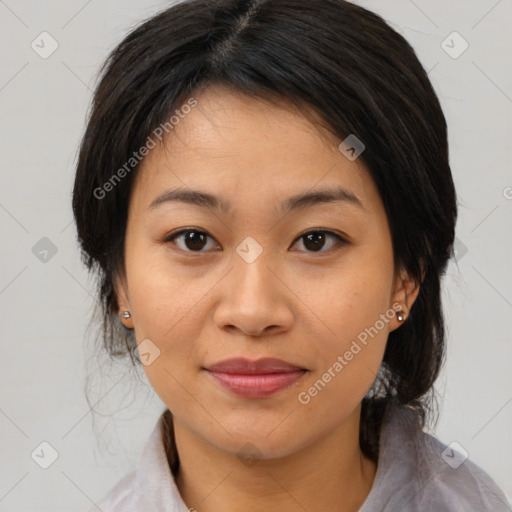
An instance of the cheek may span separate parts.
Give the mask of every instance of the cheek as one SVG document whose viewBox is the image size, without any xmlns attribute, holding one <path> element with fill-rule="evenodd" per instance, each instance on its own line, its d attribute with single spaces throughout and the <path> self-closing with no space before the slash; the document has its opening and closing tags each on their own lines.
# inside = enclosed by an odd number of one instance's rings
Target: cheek
<svg viewBox="0 0 512 512">
<path fill-rule="evenodd" d="M 383 356 L 394 311 L 389 305 L 392 282 L 392 267 L 390 262 L 361 254 L 346 260 L 338 272 L 330 274 L 330 279 L 325 278 L 315 282 L 315 287 L 311 287 L 308 302 L 314 305 L 312 314 L 316 327 L 314 358 L 316 363 L 311 374 L 300 390 L 303 394 L 301 403 L 308 402 L 310 407 L 319 414 L 328 409 L 329 402 L 336 405 L 340 417 L 349 412 L 360 402 L 376 378 Z"/>
<path fill-rule="evenodd" d="M 318 358 L 319 362 L 297 392 L 297 400 L 304 408 L 304 413 L 308 415 L 312 421 L 316 418 L 323 418 L 327 426 L 335 424 L 343 420 L 354 410 L 364 397 L 372 385 L 377 376 L 385 350 L 389 330 L 387 321 L 379 319 L 379 313 L 376 317 L 363 319 L 354 319 L 350 322 L 344 322 L 344 332 L 340 323 L 340 335 L 324 339 L 321 352 Z"/>
<path fill-rule="evenodd" d="M 207 316 L 206 310 L 208 299 L 205 294 L 219 279 L 219 275 L 209 275 L 197 276 L 197 271 L 192 275 L 191 271 L 185 267 L 178 268 L 169 264 L 170 259 L 166 253 L 165 247 L 146 246 L 138 240 L 138 244 L 126 245 L 131 252 L 127 255 L 126 266 L 129 277 L 130 302 L 135 322 L 135 334 L 137 342 L 145 342 L 156 357 L 151 357 L 151 364 L 144 365 L 143 368 L 151 385 L 164 402 L 178 406 L 180 401 L 186 401 L 187 394 L 181 386 L 189 387 L 188 379 L 196 376 L 192 374 L 201 366 L 197 341 L 203 338 L 202 333 Z"/>
<path fill-rule="evenodd" d="M 322 332 L 329 352 L 342 350 L 368 328 L 372 327 L 389 309 L 389 304 L 392 288 L 393 269 L 390 262 L 378 261 L 377 257 L 372 258 L 360 251 L 342 260 L 338 268 L 329 271 L 328 275 L 305 278 L 297 284 L 298 295 L 306 297 L 305 301 L 309 307 L 311 313 L 309 317 L 314 320 L 318 332 Z M 387 336 L 390 316 L 383 326 L 381 321 L 377 326 L 379 331 L 383 331 L 384 343 Z"/>
<path fill-rule="evenodd" d="M 165 262 L 157 258 L 136 259 L 137 254 L 133 252 L 131 261 L 126 266 L 130 265 L 130 300 L 133 312 L 137 344 L 143 343 L 147 345 L 151 354 L 151 364 L 145 364 L 141 353 L 144 370 L 152 386 L 162 399 L 162 392 L 177 396 L 181 393 L 178 383 L 187 365 L 192 365 L 194 354 L 194 340 L 199 339 L 203 321 L 199 315 L 201 298 L 205 292 L 193 286 L 185 286 L 184 277 L 166 267 Z"/>
<path fill-rule="evenodd" d="M 148 338 L 158 340 L 161 344 L 167 333 L 171 338 L 179 327 L 180 322 L 200 299 L 203 292 L 195 286 L 190 286 L 190 280 L 185 273 L 169 264 L 170 259 L 166 254 L 166 248 L 144 240 L 145 236 L 140 233 L 137 243 L 133 242 L 138 235 L 134 234 L 131 238 L 127 238 L 127 249 L 126 266 L 129 277 L 129 287 L 130 301 L 133 311 L 137 340 Z"/>
</svg>

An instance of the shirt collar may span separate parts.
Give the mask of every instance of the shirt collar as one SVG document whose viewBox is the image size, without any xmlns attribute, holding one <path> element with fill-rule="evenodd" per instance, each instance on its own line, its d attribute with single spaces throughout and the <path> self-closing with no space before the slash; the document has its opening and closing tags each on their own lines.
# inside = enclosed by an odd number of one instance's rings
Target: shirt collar
<svg viewBox="0 0 512 512">
<path fill-rule="evenodd" d="M 169 428 L 168 421 L 170 412 L 166 410 L 159 418 L 140 456 L 134 481 L 133 504 L 134 510 L 158 510 L 162 512 L 186 512 L 190 510 L 182 499 L 173 474 L 170 469 L 164 443 L 164 430 Z M 412 412 L 401 406 L 389 404 L 384 416 L 379 443 L 379 455 L 377 470 L 372 488 L 360 511 L 367 511 L 376 498 L 388 484 L 389 469 L 394 466 L 393 461 L 396 457 L 395 451 L 387 448 L 400 444 L 402 453 L 413 451 L 418 431 L 421 431 Z M 404 456 L 402 460 L 407 461 L 400 469 L 405 482 L 422 469 L 417 467 L 417 457 Z M 173 435 L 170 451 L 177 457 Z M 398 476 L 394 473 L 394 479 Z"/>
<path fill-rule="evenodd" d="M 167 410 L 159 417 L 158 421 L 145 445 L 139 460 L 135 477 L 133 493 L 133 510 L 157 510 L 161 512 L 187 512 L 189 509 L 183 501 L 168 462 L 163 439 L 164 428 L 166 424 L 165 415 L 169 414 Z"/>
</svg>

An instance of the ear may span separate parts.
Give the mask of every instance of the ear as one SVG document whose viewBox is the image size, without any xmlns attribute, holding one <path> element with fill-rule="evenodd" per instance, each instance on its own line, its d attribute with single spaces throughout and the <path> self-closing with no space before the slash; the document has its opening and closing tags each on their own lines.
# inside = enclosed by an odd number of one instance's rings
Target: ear
<svg viewBox="0 0 512 512">
<path fill-rule="evenodd" d="M 395 314 L 390 322 L 390 332 L 401 326 L 408 317 L 410 310 L 418 295 L 420 290 L 420 284 L 417 280 L 410 277 L 406 271 L 402 270 L 396 275 L 390 304 L 390 308 L 394 310 Z M 404 318 L 404 320 L 400 321 L 397 314 L 401 310 L 401 314 Z"/>
<path fill-rule="evenodd" d="M 131 314 L 132 312 L 129 297 L 128 289 L 125 276 L 123 275 L 114 277 L 114 287 L 116 295 L 118 306 L 119 307 L 118 314 L 123 325 L 132 330 L 134 326 L 132 317 L 126 318 L 123 317 L 123 313 L 127 311 Z"/>
</svg>

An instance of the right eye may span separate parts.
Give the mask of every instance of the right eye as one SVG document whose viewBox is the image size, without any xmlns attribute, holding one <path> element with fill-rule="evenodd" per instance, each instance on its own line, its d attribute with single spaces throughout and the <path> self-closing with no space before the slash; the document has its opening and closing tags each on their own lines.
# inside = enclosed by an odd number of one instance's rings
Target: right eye
<svg viewBox="0 0 512 512">
<path fill-rule="evenodd" d="M 207 244 L 207 238 L 214 239 L 204 231 L 193 228 L 188 228 L 186 229 L 182 229 L 167 236 L 164 240 L 164 242 L 172 242 L 185 252 L 207 252 L 202 250 Z"/>
</svg>

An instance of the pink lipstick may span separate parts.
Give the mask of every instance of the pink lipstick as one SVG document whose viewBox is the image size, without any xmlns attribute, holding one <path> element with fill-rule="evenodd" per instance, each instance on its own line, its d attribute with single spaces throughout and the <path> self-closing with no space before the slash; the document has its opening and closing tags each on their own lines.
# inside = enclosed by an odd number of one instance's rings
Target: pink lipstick
<svg viewBox="0 0 512 512">
<path fill-rule="evenodd" d="M 219 362 L 204 368 L 212 377 L 226 389 L 239 396 L 250 398 L 261 398 L 270 396 L 291 385 L 306 373 L 307 369 L 294 365 L 282 360 L 273 358 L 265 358 L 254 361 L 243 358 L 235 358 Z"/>
</svg>

